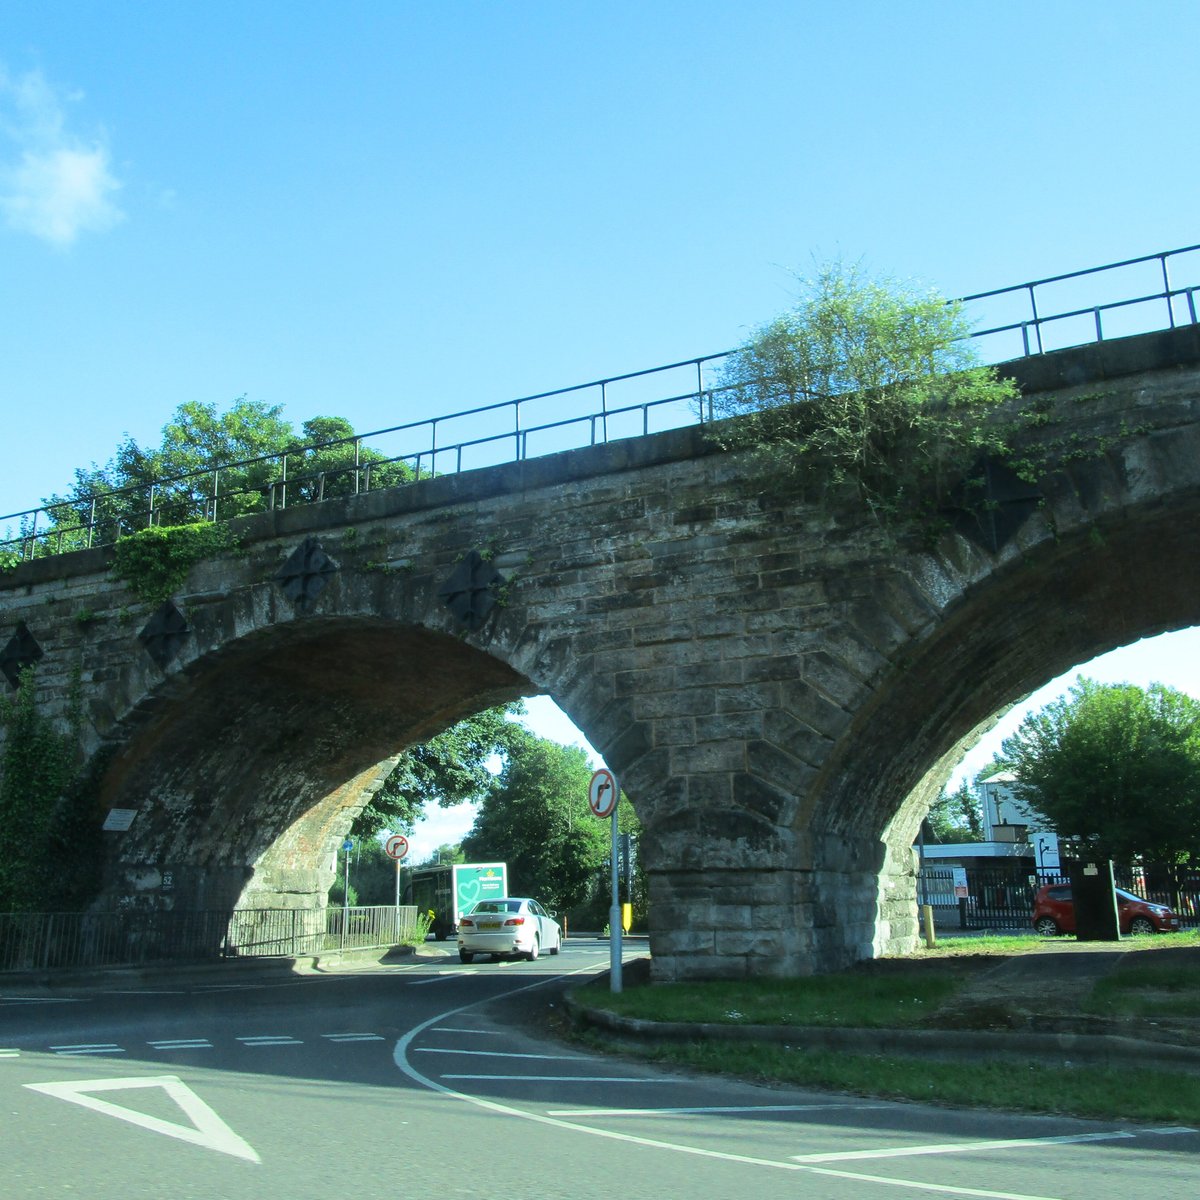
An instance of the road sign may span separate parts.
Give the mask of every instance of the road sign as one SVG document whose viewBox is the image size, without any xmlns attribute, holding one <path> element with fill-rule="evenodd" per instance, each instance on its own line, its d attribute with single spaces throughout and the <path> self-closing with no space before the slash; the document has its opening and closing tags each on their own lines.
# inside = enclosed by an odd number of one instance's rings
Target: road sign
<svg viewBox="0 0 1200 1200">
<path fill-rule="evenodd" d="M 402 835 L 396 834 L 389 837 L 384 844 L 384 849 L 388 856 L 398 861 L 402 859 L 407 855 L 409 848 L 408 839 Z"/>
<path fill-rule="evenodd" d="M 594 773 L 590 781 L 588 799 L 593 814 L 602 819 L 612 816 L 619 800 L 619 789 L 616 778 L 611 771 L 603 767 Z"/>
<path fill-rule="evenodd" d="M 342 843 L 342 850 L 348 853 L 354 849 L 354 841 L 348 838 Z"/>
</svg>

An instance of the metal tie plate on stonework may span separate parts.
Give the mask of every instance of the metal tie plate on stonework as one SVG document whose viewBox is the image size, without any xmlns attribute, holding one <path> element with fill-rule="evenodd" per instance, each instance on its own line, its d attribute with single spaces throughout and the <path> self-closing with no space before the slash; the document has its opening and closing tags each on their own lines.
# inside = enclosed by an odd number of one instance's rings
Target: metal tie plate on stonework
<svg viewBox="0 0 1200 1200">
<path fill-rule="evenodd" d="M 164 670 L 178 653 L 190 631 L 185 617 L 169 598 L 160 607 L 137 636 L 154 661 Z"/>
<path fill-rule="evenodd" d="M 502 574 L 476 551 L 472 550 L 459 563 L 447 581 L 438 588 L 438 596 L 456 618 L 473 632 L 481 628 L 497 601 L 497 590 L 506 582 Z"/>
<path fill-rule="evenodd" d="M 276 574 L 275 578 L 285 596 L 302 611 L 306 611 L 328 582 L 331 575 L 339 570 L 338 566 L 324 551 L 315 538 L 309 536 L 290 555 Z"/>
<path fill-rule="evenodd" d="M 22 620 L 17 626 L 14 634 L 0 653 L 0 670 L 13 688 L 19 687 L 21 671 L 33 665 L 43 657 L 44 652 Z"/>
<path fill-rule="evenodd" d="M 956 490 L 950 507 L 953 528 L 983 549 L 996 553 L 1008 544 L 1043 501 L 1043 493 L 1036 485 L 1024 479 L 1009 465 L 990 457 L 980 459 Z"/>
</svg>

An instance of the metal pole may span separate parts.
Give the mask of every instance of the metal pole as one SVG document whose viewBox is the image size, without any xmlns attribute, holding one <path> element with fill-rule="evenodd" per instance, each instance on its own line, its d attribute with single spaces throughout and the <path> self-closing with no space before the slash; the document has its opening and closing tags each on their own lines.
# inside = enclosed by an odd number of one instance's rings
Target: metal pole
<svg viewBox="0 0 1200 1200">
<path fill-rule="evenodd" d="M 613 994 L 622 992 L 622 937 L 621 914 L 618 892 L 618 833 L 617 814 L 619 806 L 619 801 L 614 807 L 611 819 L 611 882 L 610 931 L 610 989 Z"/>
</svg>

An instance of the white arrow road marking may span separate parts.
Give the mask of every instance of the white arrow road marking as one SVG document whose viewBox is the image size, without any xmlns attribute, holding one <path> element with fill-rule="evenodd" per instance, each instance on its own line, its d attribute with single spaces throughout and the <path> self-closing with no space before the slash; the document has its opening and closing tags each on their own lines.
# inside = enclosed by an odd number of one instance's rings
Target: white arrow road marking
<svg viewBox="0 0 1200 1200">
<path fill-rule="evenodd" d="M 176 1075 L 157 1076 L 23 1085 L 29 1089 L 53 1096 L 195 1145 L 258 1163 L 262 1161 L 254 1149 L 236 1133 Z M 163 1120 L 98 1098 L 90 1093 L 119 1091 L 154 1087 L 162 1088 L 193 1123 L 191 1127 Z"/>
</svg>

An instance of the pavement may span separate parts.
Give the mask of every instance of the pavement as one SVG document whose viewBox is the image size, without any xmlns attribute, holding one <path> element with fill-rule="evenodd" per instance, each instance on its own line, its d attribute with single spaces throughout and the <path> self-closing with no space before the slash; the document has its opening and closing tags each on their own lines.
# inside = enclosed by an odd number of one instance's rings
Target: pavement
<svg viewBox="0 0 1200 1200">
<path fill-rule="evenodd" d="M 568 1008 L 579 1021 L 633 1038 L 694 1040 L 713 1039 L 778 1042 L 794 1047 L 871 1055 L 923 1056 L 947 1060 L 1014 1060 L 1043 1062 L 1067 1067 L 1084 1063 L 1115 1068 L 1137 1067 L 1200 1074 L 1200 1022 L 1197 1018 L 1109 1019 L 1079 1014 L 1076 1000 L 1135 950 L 1112 944 L 1063 940 L 1047 941 L 1028 953 L 1004 957 L 977 972 L 969 984 L 920 1028 L 889 1029 L 713 1023 L 656 1022 L 621 1016 L 580 1001 L 577 987 L 567 997 Z M 649 958 L 625 964 L 624 979 L 634 985 L 649 974 Z M 1188 956 L 1190 962 L 1200 961 L 1200 947 L 1173 948 L 1161 943 L 1157 953 Z"/>
</svg>

